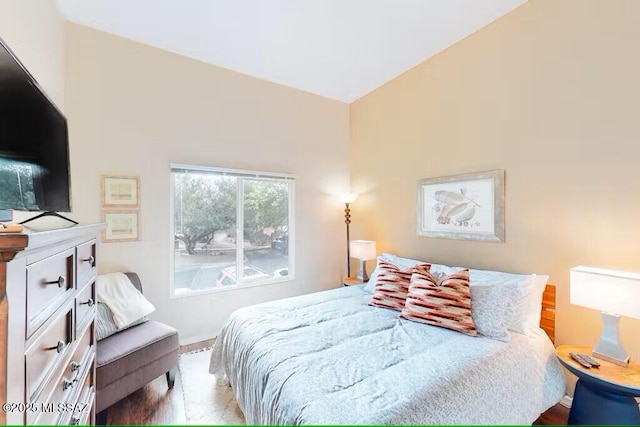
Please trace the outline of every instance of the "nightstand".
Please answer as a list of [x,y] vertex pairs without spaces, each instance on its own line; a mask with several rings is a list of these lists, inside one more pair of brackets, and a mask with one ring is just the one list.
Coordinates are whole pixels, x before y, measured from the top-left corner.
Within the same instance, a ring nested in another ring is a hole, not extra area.
[[[568,424],[640,424],[640,412],[635,397],[640,396],[640,362],[630,362],[627,367],[622,367],[606,361],[591,356],[591,348],[582,346],[562,345],[556,348],[557,356],[564,367],[578,377],[569,417]],[[569,352],[588,354],[600,363],[601,367],[587,369],[571,358]]]
[[359,279],[352,277],[346,277],[344,278],[343,279],[343,286],[347,286],[360,285],[364,283]]

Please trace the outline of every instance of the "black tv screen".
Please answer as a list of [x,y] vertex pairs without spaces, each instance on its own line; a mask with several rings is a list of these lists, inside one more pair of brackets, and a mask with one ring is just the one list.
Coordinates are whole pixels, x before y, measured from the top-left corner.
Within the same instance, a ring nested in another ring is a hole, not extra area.
[[65,116],[47,96],[33,77],[0,38],[0,209],[6,209],[26,211],[60,211],[67,212],[71,211],[69,161],[67,122]]

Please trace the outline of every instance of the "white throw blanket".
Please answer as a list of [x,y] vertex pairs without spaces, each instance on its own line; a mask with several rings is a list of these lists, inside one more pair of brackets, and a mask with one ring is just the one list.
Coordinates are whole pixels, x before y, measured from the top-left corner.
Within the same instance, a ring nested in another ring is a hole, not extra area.
[[114,321],[118,328],[122,328],[149,314],[155,310],[155,307],[136,289],[127,276],[123,273],[108,273],[110,274],[99,275],[97,279],[97,297],[98,301],[107,305],[112,312]]

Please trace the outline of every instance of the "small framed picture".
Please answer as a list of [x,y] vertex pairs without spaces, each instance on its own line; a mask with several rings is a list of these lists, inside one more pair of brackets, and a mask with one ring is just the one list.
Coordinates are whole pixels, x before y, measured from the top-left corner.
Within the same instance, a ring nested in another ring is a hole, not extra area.
[[103,237],[102,241],[106,243],[113,242],[120,242],[135,241],[139,240],[140,220],[139,215],[139,211],[129,211],[124,210],[120,211],[102,211],[102,220],[106,223],[106,227],[103,233]]
[[139,176],[115,175],[102,175],[102,183],[101,187],[102,197],[102,207],[133,208],[138,208],[140,193],[139,188],[140,180]]

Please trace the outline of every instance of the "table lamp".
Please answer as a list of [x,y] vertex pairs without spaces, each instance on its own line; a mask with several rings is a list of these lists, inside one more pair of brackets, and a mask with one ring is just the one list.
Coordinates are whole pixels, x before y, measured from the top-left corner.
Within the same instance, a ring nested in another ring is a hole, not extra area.
[[601,310],[603,326],[600,339],[591,353],[596,357],[621,366],[627,366],[629,359],[628,354],[619,342],[618,323],[620,315],[635,318],[640,318],[640,273],[580,266],[570,269],[570,303],[576,305]]
[[350,248],[351,256],[360,260],[360,270],[356,278],[366,283],[369,279],[366,269],[366,260],[376,259],[376,245],[375,241],[361,240],[354,240],[350,242]]

